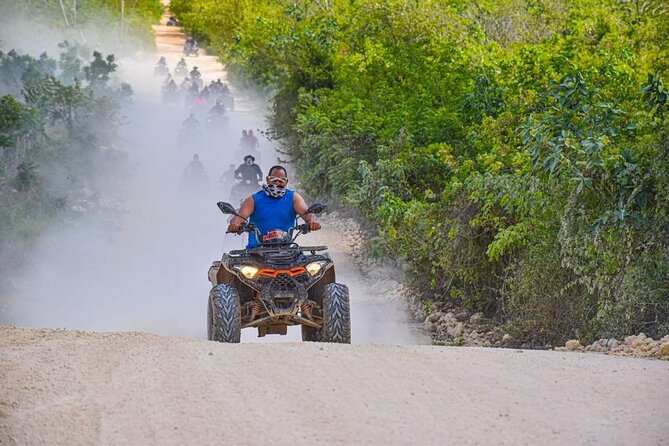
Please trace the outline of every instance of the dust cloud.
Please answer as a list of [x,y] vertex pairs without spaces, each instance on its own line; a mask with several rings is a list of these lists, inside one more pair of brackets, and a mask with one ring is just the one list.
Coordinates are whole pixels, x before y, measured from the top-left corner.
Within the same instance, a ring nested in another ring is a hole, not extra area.
[[[153,67],[161,55],[165,56],[171,71],[181,56],[181,35],[167,35],[158,42],[159,53],[119,59],[118,76],[134,87],[133,101],[124,111],[127,123],[122,130],[123,143],[131,161],[130,172],[108,172],[120,181],[110,181],[101,195],[121,210],[113,220],[99,215],[85,215],[74,229],[51,228],[36,244],[29,267],[16,276],[8,313],[0,316],[0,323],[34,327],[78,329],[100,331],[143,331],[182,337],[206,338],[206,305],[210,285],[207,279],[208,267],[225,251],[243,247],[241,237],[224,233],[228,220],[214,204],[218,201],[230,201],[230,184],[219,182],[219,177],[232,165],[241,165],[245,151],[240,148],[241,130],[253,129],[260,142],[258,162],[264,172],[278,160],[273,143],[262,136],[265,110],[240,92],[232,90],[236,109],[227,113],[229,124],[227,131],[206,132],[203,141],[196,145],[179,140],[179,128],[192,111],[202,125],[209,107],[193,110],[180,104],[163,105],[161,94],[162,78],[153,77]],[[319,234],[329,243],[338,271],[338,280],[350,286],[352,306],[352,337],[354,343],[427,343],[426,338],[412,328],[402,304],[397,298],[389,299],[353,267],[335,232],[325,230],[308,236],[303,243],[322,243]],[[189,69],[198,65],[206,84],[220,78],[225,82],[225,74],[214,57],[186,57]],[[287,336],[270,336],[258,339],[255,330],[243,329],[242,342],[292,342],[301,340],[299,327],[291,327]],[[197,152],[207,174],[207,183],[190,184],[184,181],[184,170]]]

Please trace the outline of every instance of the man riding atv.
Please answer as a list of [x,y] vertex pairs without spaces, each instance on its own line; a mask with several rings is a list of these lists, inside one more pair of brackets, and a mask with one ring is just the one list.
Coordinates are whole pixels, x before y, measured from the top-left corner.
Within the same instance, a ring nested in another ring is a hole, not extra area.
[[180,147],[187,148],[197,148],[201,142],[202,136],[199,122],[193,113],[190,113],[188,118],[183,122],[179,132],[178,143]]
[[194,66],[192,70],[189,72],[189,76],[191,80],[193,83],[198,85],[198,89],[203,87],[203,82],[201,73],[199,71],[197,66]]
[[163,84],[162,89],[162,94],[163,104],[176,103],[179,101],[179,95],[178,88],[176,84],[172,78],[168,76],[168,80]]
[[188,56],[192,54],[197,57],[199,52],[199,47],[197,41],[191,36],[190,36],[186,38],[184,45],[183,52],[185,56]]
[[154,76],[156,77],[165,76],[169,76],[169,69],[166,62],[165,57],[160,57],[154,68]]
[[244,158],[244,163],[239,166],[234,172],[234,179],[239,181],[231,189],[230,194],[231,196],[230,201],[236,204],[241,203],[247,197],[257,191],[259,184],[263,177],[262,170],[255,162],[255,157],[251,155],[246,155]]
[[[274,230],[282,230],[287,232],[294,224],[297,215],[301,216],[309,227],[310,231],[319,230],[321,226],[314,214],[304,214],[308,208],[302,196],[293,190],[287,189],[288,178],[285,168],[281,166],[273,166],[270,170],[262,189],[246,199],[242,204],[237,216],[233,217],[228,227],[228,232],[238,232],[246,218],[258,228],[261,234]],[[257,246],[259,242],[255,233],[249,235],[247,249]],[[249,158],[253,161],[253,157]]]
[[199,154],[194,154],[192,159],[183,171],[181,180],[183,189],[192,192],[201,192],[205,190],[208,184],[208,179],[203,165],[199,158]]
[[223,103],[220,99],[217,99],[215,105],[208,111],[209,115],[214,116],[222,116],[226,114],[226,109]]
[[[262,189],[246,199],[238,212],[228,203],[217,203],[223,213],[233,215],[228,227],[228,232],[250,234],[247,249],[230,251],[211,267],[208,275],[213,287],[210,293],[208,309],[208,339],[221,342],[240,342],[241,329],[255,327],[260,337],[269,334],[286,334],[288,326],[301,325],[303,341],[350,343],[350,311],[348,287],[335,281],[334,265],[326,251],[327,246],[301,246],[294,242],[298,236],[321,228],[315,214],[321,212],[326,206],[317,203],[308,208],[301,194],[287,188],[288,179],[284,166],[272,166]],[[305,224],[297,224],[297,216],[304,220]]]
[[188,76],[189,72],[187,64],[184,58],[182,57],[177,64],[175,68],[174,73],[175,78],[183,78]]

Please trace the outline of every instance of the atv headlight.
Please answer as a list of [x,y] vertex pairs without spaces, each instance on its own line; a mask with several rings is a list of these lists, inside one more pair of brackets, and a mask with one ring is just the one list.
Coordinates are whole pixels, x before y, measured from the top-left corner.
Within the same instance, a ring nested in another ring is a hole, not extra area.
[[259,269],[253,266],[247,265],[243,265],[245,266],[240,266],[236,268],[242,275],[248,279],[253,279],[259,270]]
[[318,274],[321,270],[323,266],[323,262],[314,262],[307,264],[305,268],[311,276],[314,276]]

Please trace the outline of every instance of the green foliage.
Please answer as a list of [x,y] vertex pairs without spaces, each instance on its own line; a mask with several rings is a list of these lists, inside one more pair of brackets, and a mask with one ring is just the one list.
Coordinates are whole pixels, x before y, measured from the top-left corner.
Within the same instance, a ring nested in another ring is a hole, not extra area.
[[109,46],[122,40],[122,49],[131,51],[153,47],[153,35],[151,26],[160,19],[163,9],[162,2],[158,0],[81,0],[0,0],[0,13],[7,21],[22,20],[31,23],[36,23],[58,28],[68,39],[79,40],[88,44]]
[[17,101],[11,95],[5,95],[0,100],[0,147],[10,147],[14,145],[16,136],[22,132],[28,131],[37,125],[37,119],[35,111],[28,108]]
[[669,9],[661,1],[577,0],[430,1],[382,0],[355,2],[344,0],[326,1],[172,0],[171,7],[188,29],[207,41],[241,83],[260,86],[273,98],[272,133],[281,141],[310,193],[329,196],[359,209],[376,227],[369,244],[377,252],[403,259],[412,282],[426,299],[455,299],[498,320],[514,331],[514,338],[539,345],[576,336],[586,339],[640,330],[659,335],[669,328],[669,294],[667,290],[669,263],[669,184],[667,94],[663,83],[668,67]]
[[102,58],[102,54],[96,51],[93,54],[93,59],[89,66],[84,67],[84,75],[89,84],[93,88],[105,87],[110,78],[109,74],[114,72],[117,66],[114,55],[109,55],[104,59]]
[[0,71],[7,74],[4,85],[9,91],[21,91],[23,96],[6,95],[0,98],[0,251],[5,255],[19,251],[55,219],[63,219],[67,213],[67,196],[82,183],[93,189],[102,173],[119,167],[125,158],[117,148],[120,104],[132,92],[127,84],[115,85],[111,76],[116,68],[113,55],[104,59],[98,52],[90,65],[85,63],[77,46],[65,43],[60,46],[66,51],[61,58],[60,72],[53,60],[44,55],[37,59],[14,52],[0,54]]
[[64,84],[71,84],[81,75],[83,68],[83,61],[89,53],[89,50],[85,47],[76,43],[72,43],[65,41],[58,44],[58,47],[62,49],[58,65],[61,71],[59,78]]

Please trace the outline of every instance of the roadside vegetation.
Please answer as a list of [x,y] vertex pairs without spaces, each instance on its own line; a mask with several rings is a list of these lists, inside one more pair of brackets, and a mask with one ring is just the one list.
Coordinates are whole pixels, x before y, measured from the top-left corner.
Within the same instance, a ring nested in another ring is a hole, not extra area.
[[299,169],[299,176],[312,196],[331,196],[373,222],[368,248],[379,256],[400,257],[427,310],[453,301],[496,321],[519,342],[542,345],[579,337],[583,342],[641,332],[658,337],[669,332],[669,107],[665,83],[669,58],[669,6],[661,0],[503,0],[499,1],[313,0],[172,0],[171,8],[185,28],[220,56],[238,83],[261,89],[272,98],[272,132]]
[[7,53],[0,52],[0,147],[0,250],[5,266],[20,261],[33,240],[48,227],[83,209],[74,207],[82,192],[90,198],[95,192],[108,171],[116,168],[126,158],[118,146],[117,131],[121,123],[120,104],[133,93],[128,85],[109,86],[109,77],[117,69],[113,55],[103,56],[95,51],[90,62],[79,56],[84,49],[65,42],[61,45],[64,50],[58,61],[45,55],[36,58],[11,51]]
[[22,0],[0,0],[0,12],[6,21],[6,27],[11,31],[15,30],[12,22],[17,20],[36,25],[46,25],[55,29],[67,39],[94,46],[103,45],[107,48],[116,46],[126,51],[134,51],[140,49],[148,49],[153,47],[153,37],[151,26],[160,19],[163,9],[161,0]]
[[[0,10],[10,25],[13,21],[28,20],[32,23],[52,26],[55,30],[72,31],[73,40],[58,44],[60,54],[32,56],[8,47],[6,42],[0,42],[0,295],[8,293],[14,273],[28,257],[33,242],[49,228],[75,224],[81,215],[99,211],[106,206],[100,192],[110,177],[109,172],[120,172],[127,164],[127,157],[120,144],[118,131],[122,123],[121,107],[132,97],[132,88],[114,77],[118,59],[112,54],[102,54],[79,42],[85,38],[85,28],[109,17],[114,17],[119,2],[109,0],[49,1],[0,1]],[[159,0],[129,1],[125,11],[128,36],[142,34],[144,45],[154,45],[149,25],[159,19],[162,10]],[[35,42],[54,43],[35,36]],[[117,36],[112,34],[106,38],[117,41]]]

